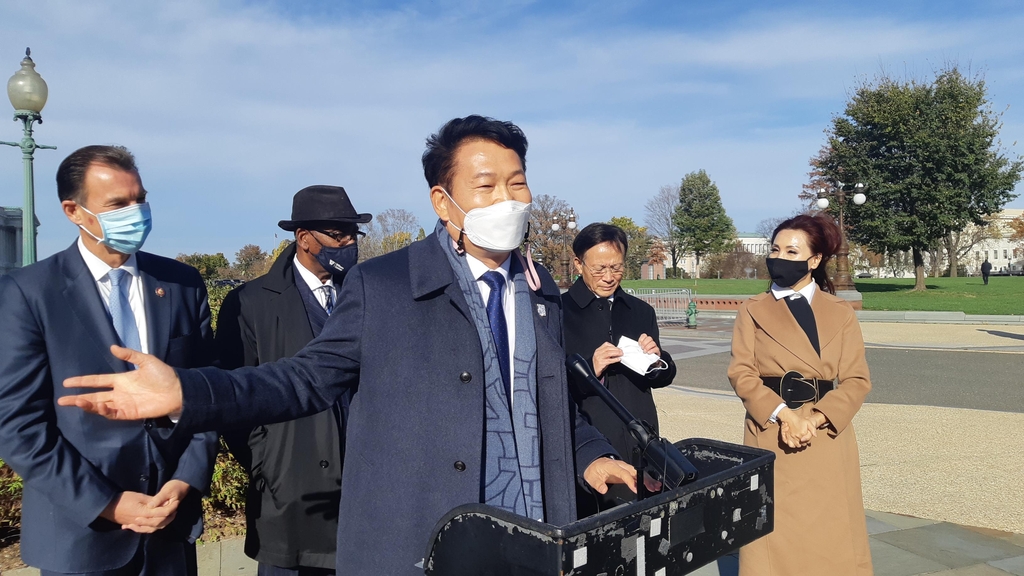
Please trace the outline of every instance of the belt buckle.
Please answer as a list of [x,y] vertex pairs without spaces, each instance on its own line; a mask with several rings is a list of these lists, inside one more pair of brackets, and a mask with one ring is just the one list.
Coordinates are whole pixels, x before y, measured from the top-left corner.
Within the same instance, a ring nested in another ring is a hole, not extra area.
[[807,378],[798,372],[794,371],[788,371],[782,378],[780,384],[780,390],[782,398],[790,409],[796,409],[806,403],[811,402],[817,403],[820,400],[818,388],[814,378]]

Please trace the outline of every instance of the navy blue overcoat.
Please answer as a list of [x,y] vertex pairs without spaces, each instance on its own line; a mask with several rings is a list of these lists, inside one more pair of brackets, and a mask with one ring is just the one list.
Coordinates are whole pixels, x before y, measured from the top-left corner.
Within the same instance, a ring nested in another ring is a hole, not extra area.
[[[188,430],[243,426],[287,420],[325,410],[346,387],[356,387],[350,406],[338,532],[337,565],[339,575],[402,575],[423,574],[416,565],[425,557],[430,531],[441,516],[456,506],[481,501],[481,460],[484,448],[484,376],[481,346],[463,294],[434,234],[411,246],[356,266],[345,280],[337,306],[321,335],[293,358],[229,372],[213,369],[179,370],[185,404],[179,427]],[[538,396],[546,522],[559,525],[574,521],[576,474],[601,455],[615,453],[606,440],[578,414],[567,387],[561,327],[561,305],[558,289],[546,271],[541,270],[542,288],[531,297],[538,344]]]
[[[200,493],[208,490],[219,440],[214,432],[186,436],[171,428],[170,421],[120,422],[56,406],[56,398],[84,391],[62,387],[63,380],[75,376],[124,372],[130,365],[113,357],[108,348],[119,341],[94,280],[75,243],[69,248],[37,263],[0,277],[0,455],[24,480],[21,533],[21,555],[26,563],[49,571],[71,573],[111,570],[125,566],[137,552],[141,539],[157,539],[146,547],[174,574],[191,572],[189,542],[200,534],[202,526]],[[204,366],[211,361],[213,341],[205,286],[197,270],[180,262],[139,251],[136,259],[143,285],[150,353],[174,367]],[[153,494],[172,478],[184,481],[196,489],[182,502],[171,525],[151,536],[142,536],[98,517],[117,494],[125,490]]]

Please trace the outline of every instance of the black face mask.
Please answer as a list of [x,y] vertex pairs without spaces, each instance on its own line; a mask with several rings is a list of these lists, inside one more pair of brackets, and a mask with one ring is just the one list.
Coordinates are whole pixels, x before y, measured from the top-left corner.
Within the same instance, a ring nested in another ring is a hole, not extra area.
[[332,274],[336,278],[341,279],[358,261],[358,244],[354,243],[349,245],[341,247],[327,247],[320,243],[320,251],[314,256],[317,261],[324,269]]
[[779,258],[769,258],[766,258],[766,265],[770,276],[773,282],[781,287],[791,287],[807,275],[809,270],[808,261],[790,260]]

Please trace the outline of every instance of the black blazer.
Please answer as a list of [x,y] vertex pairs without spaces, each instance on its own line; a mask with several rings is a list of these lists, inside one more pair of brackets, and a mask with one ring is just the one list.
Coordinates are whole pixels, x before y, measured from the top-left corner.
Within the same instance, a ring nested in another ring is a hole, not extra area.
[[[335,548],[342,468],[343,425],[340,405],[322,412],[296,420],[223,433],[234,455],[251,473],[246,505],[247,531],[245,553],[258,561],[281,567],[312,567],[333,569],[335,565]],[[222,367],[231,369],[243,366],[254,366],[293,356],[314,337],[304,304],[295,283],[294,258],[296,251],[294,243],[280,254],[268,273],[232,291],[225,299],[219,314],[216,338]]]
[[[652,306],[627,294],[620,288],[614,293],[614,304],[609,308],[605,299],[598,299],[580,277],[562,297],[564,320],[566,354],[579,353],[593,368],[592,360],[595,350],[607,341],[617,345],[621,335],[637,340],[643,334],[650,335],[661,347],[656,316]],[[676,367],[670,354],[662,349],[661,357],[668,365],[668,369],[643,376],[618,363],[608,366],[603,376],[606,387],[636,418],[643,420],[658,428],[658,417],[651,390],[671,384],[676,374]],[[571,375],[573,394],[582,411],[599,431],[603,433],[623,458],[629,460],[635,442],[624,425],[599,397],[586,395]],[[595,496],[602,510],[615,505],[615,497],[631,498],[633,493],[614,488],[604,497],[587,491],[579,491],[579,515],[583,517],[599,511],[594,506]]]
[[[181,479],[195,489],[181,504],[173,523],[153,536],[161,541],[184,543],[200,534],[202,525],[200,493],[208,490],[217,448],[217,434],[171,435],[170,421],[119,422],[56,406],[56,398],[84,391],[64,388],[62,382],[72,376],[126,372],[128,365],[112,356],[108,348],[118,341],[107,311],[76,243],[62,252],[0,278],[0,455],[24,480],[20,551],[25,562],[40,569],[66,573],[112,570],[126,565],[144,537],[98,517],[115,495],[125,490],[154,494],[170,479]],[[150,353],[172,366],[185,368],[209,365],[213,345],[205,285],[194,267],[141,251],[136,257],[143,285]],[[184,546],[159,544],[168,553],[159,562],[185,568]]]

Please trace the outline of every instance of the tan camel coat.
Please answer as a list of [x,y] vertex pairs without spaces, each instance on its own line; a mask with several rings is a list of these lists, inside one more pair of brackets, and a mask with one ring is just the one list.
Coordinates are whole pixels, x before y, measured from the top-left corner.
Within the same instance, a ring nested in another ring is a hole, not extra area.
[[[732,360],[727,374],[746,411],[744,444],[773,451],[777,456],[775,463],[775,531],[740,550],[740,576],[864,576],[873,574],[862,498],[857,441],[851,422],[871,387],[861,331],[854,311],[845,301],[818,289],[811,301],[821,348],[820,358],[783,300],[776,300],[770,292],[751,297],[738,311],[732,342]],[[838,387],[812,407],[826,416],[831,424],[828,431],[820,429],[808,448],[793,450],[781,443],[778,424],[769,423],[770,416],[783,399],[761,383],[760,376],[781,376],[792,369],[807,377],[838,380]]]

